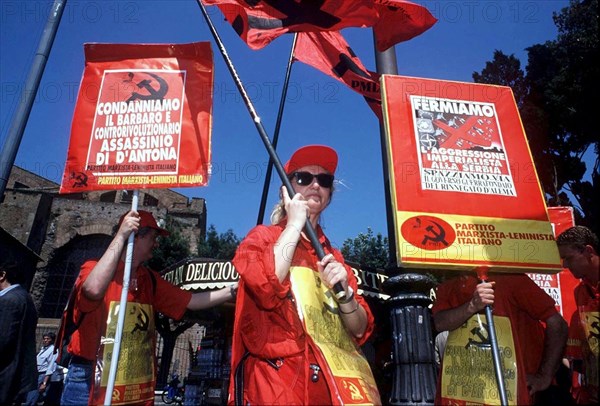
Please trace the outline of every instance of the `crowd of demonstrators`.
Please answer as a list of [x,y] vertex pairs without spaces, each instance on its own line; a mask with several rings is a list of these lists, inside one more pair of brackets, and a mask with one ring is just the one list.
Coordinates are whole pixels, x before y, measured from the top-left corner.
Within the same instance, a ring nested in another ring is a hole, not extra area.
[[36,339],[35,335],[38,317],[34,304],[28,292],[20,284],[18,279],[19,271],[17,264],[12,263],[0,265],[0,405],[22,404],[30,390],[35,390],[37,382],[36,355]]
[[[136,387],[145,389],[140,398],[150,405],[154,403],[155,371],[155,333],[154,312],[158,311],[174,319],[181,319],[186,311],[205,309],[232,299],[234,290],[229,287],[220,290],[193,294],[177,287],[164,280],[152,270],[144,266],[144,262],[150,259],[158,237],[169,235],[168,231],[159,227],[151,212],[141,210],[127,212],[120,219],[115,236],[101,258],[87,261],[82,266],[74,287],[75,296],[72,322],[77,328],[71,336],[68,348],[71,357],[60,403],[62,405],[103,404],[106,383],[99,384],[102,373],[108,373],[108,368],[102,370],[105,342],[100,339],[115,331],[117,318],[115,310],[119,303],[123,284],[127,241],[131,233],[135,233],[131,269],[130,283],[127,297],[128,309],[121,346],[120,359],[133,360],[119,365],[120,370],[127,369],[127,381],[120,384],[135,383]],[[120,402],[113,400],[113,405]]]
[[[121,359],[127,359],[128,378],[119,384],[149,388],[136,404],[153,404],[156,373],[154,311],[179,320],[187,310],[206,309],[236,298],[229,403],[243,404],[338,404],[337,371],[317,335],[326,336],[344,351],[355,350],[366,341],[374,330],[374,317],[363,297],[358,294],[357,280],[339,251],[333,248],[320,225],[321,215],[331,202],[338,159],[336,151],[320,144],[299,148],[283,167],[294,189],[292,197],[282,185],[280,199],[271,216],[272,226],[255,226],[241,242],[233,262],[241,279],[238,285],[210,292],[192,293],[172,285],[143,264],[151,258],[159,236],[169,235],[148,211],[129,211],[121,217],[109,247],[100,258],[85,261],[73,289],[73,306],[70,323],[76,327],[68,346],[70,359],[67,370],[57,363],[54,332],[45,333],[36,361],[35,340],[37,314],[30,295],[18,282],[17,264],[3,264],[0,274],[0,404],[53,405],[103,404],[106,385],[104,362],[110,359],[104,338],[114,333],[123,283],[127,240],[134,233],[127,315],[121,349]],[[435,404],[452,404],[456,401],[478,404],[497,403],[499,396],[490,348],[490,334],[484,310],[491,305],[509,404],[598,404],[600,334],[599,293],[600,251],[598,237],[587,227],[575,226],[558,235],[557,244],[563,264],[580,282],[573,293],[577,307],[568,325],[556,309],[554,300],[525,274],[492,273],[488,281],[479,281],[474,272],[458,274],[438,285],[432,312],[434,331],[441,332],[436,338],[436,360],[439,372]],[[571,375],[571,396],[566,400],[554,389],[561,360],[567,364]],[[304,230],[309,221],[326,255],[320,260]],[[338,300],[332,292],[334,285],[341,285],[346,297]],[[379,402],[378,393],[366,384],[371,401]],[[471,392],[458,394],[454,388],[462,385]]]
[[575,226],[566,230],[557,237],[557,244],[564,267],[569,269],[575,278],[580,279],[580,283],[576,286],[574,293],[577,309],[572,316],[569,328],[569,337],[566,354],[569,366],[573,375],[572,384],[573,397],[578,404],[598,404],[600,333],[600,293],[599,286],[600,258],[599,239],[589,228],[582,226]]
[[[345,331],[340,345],[347,345],[352,348],[365,342],[373,330],[374,318],[366,302],[357,292],[357,280],[339,252],[332,247],[319,224],[320,216],[331,201],[338,158],[334,150],[326,146],[312,145],[299,148],[283,167],[294,189],[293,198],[283,186],[280,192],[281,200],[272,213],[270,226],[260,225],[251,230],[239,246],[233,262],[240,276],[240,287],[236,303],[229,402],[237,404],[314,404],[325,405],[339,402],[335,393],[334,370],[319,347],[316,335],[307,325],[313,323],[324,334],[339,330]],[[303,230],[307,221],[313,226],[326,255],[320,260]],[[329,289],[339,282],[345,291],[346,298],[335,302]],[[316,312],[305,311],[314,299]]]
[[54,367],[56,356],[54,350],[55,333],[50,332],[43,334],[41,347],[36,357],[37,365],[37,387],[28,393],[25,405],[30,406],[35,406],[40,401],[45,399],[46,392],[49,388],[49,381],[53,371],[54,370],[50,369]]
[[[536,396],[549,387],[561,362],[567,337],[567,323],[556,310],[554,300],[525,274],[492,274],[489,282],[480,283],[474,273],[453,277],[439,285],[432,311],[436,331],[449,331],[439,376],[436,404],[453,404],[456,395],[480,400],[480,404],[499,400],[498,395],[490,395],[490,389],[496,389],[496,381],[491,362],[488,327],[484,312],[486,305],[493,306],[493,317],[498,337],[498,347],[503,349],[502,354],[506,385],[506,394],[510,404],[534,404]],[[455,393],[450,388],[462,379],[464,383],[471,379],[471,393],[467,395]],[[451,361],[454,367],[444,368]],[[482,359],[487,359],[486,363],[482,364]],[[453,357],[447,357],[450,351]]]

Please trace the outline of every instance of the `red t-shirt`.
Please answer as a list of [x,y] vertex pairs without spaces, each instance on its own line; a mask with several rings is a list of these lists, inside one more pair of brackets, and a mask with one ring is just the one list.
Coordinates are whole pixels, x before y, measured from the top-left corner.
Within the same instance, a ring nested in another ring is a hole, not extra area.
[[[74,313],[74,319],[75,323],[83,317],[80,326],[73,334],[67,350],[72,354],[90,360],[95,360],[100,343],[101,336],[106,326],[109,305],[111,301],[120,301],[124,272],[124,263],[120,262],[114,278],[110,283],[103,300],[99,301],[93,301],[84,296],[81,291],[81,286],[96,264],[97,260],[91,260],[83,264],[75,284],[76,295]],[[180,289],[161,278],[158,274],[154,273],[155,287],[150,275],[151,270],[140,265],[136,272],[138,290],[129,289],[127,301],[148,304],[152,304],[155,310],[175,319],[180,319],[183,315],[191,298],[191,293]]]
[[[512,330],[516,354],[518,378],[517,383],[517,404],[530,404],[526,381],[526,374],[532,374],[536,372],[541,360],[544,343],[544,329],[541,322],[556,314],[555,301],[526,275],[522,274],[496,274],[489,277],[490,281],[495,281],[493,315],[508,317]],[[449,280],[440,285],[437,290],[436,300],[431,310],[434,316],[441,311],[456,308],[471,300],[473,293],[478,282],[477,278],[473,276],[461,276]],[[439,379],[436,400],[436,404],[442,404],[440,387],[441,379]],[[444,365],[442,360],[442,373]]]
[[[230,404],[234,400],[233,374],[243,354],[248,350],[253,356],[246,361],[246,367],[259,362],[266,365],[264,359],[275,359],[282,358],[285,366],[277,371],[270,366],[259,370],[253,368],[253,378],[246,380],[244,390],[251,401],[258,399],[265,403],[287,403],[299,400],[278,386],[277,382],[287,382],[300,381],[295,387],[309,389],[309,374],[305,370],[315,357],[321,358],[317,349],[312,348],[312,341],[308,340],[291,297],[291,284],[288,276],[281,284],[275,273],[274,247],[285,226],[285,222],[274,226],[259,226],[254,228],[240,244],[233,262],[241,278],[237,299],[232,352],[232,373],[230,389]],[[317,267],[318,258],[310,242],[301,238],[294,252],[291,266],[304,266],[318,272]],[[356,299],[367,313],[368,323],[363,337],[355,342],[360,345],[367,340],[374,328],[374,318],[365,300],[357,294]],[[326,254],[332,253],[339,262],[344,263],[341,253],[333,248],[319,226],[316,232]],[[314,403],[331,403],[330,397],[325,391],[326,401],[307,393],[301,393],[304,397],[300,402],[305,404],[307,399]],[[349,285],[357,292],[357,281],[351,269],[346,266]],[[305,365],[293,370],[292,365]],[[318,361],[321,366],[325,359]],[[286,364],[286,357],[291,360]]]

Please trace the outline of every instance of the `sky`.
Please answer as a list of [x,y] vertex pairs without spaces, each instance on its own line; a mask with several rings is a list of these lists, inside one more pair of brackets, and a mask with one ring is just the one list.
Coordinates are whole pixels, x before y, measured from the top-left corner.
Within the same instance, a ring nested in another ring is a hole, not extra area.
[[[69,142],[71,122],[84,65],[83,44],[90,42],[113,43],[185,43],[208,40],[212,44],[215,62],[212,141],[212,174],[208,186],[177,189],[182,195],[206,199],[208,225],[214,224],[219,234],[230,229],[241,238],[256,224],[268,159],[268,155],[195,0],[94,1],[68,0],[15,163],[21,167],[60,184]],[[340,158],[336,177],[338,181],[332,203],[321,216],[321,224],[335,247],[341,247],[344,241],[370,230],[388,236],[379,123],[363,98],[340,83],[307,65],[294,62],[280,132],[278,155],[284,163],[295,149],[306,144],[326,144],[337,150]],[[496,49],[520,59],[522,69],[527,65],[527,48],[556,38],[557,31],[551,16],[568,5],[568,1],[549,0],[467,1],[414,1],[424,5],[439,21],[424,34],[395,46],[399,75],[470,82],[474,71],[481,72]],[[33,60],[52,2],[45,0],[0,0],[0,138],[3,146],[22,89]],[[209,7],[208,11],[269,135],[273,135],[292,39],[292,35],[284,35],[260,51],[251,51],[225,20],[216,7]],[[368,69],[375,71],[372,29],[351,28],[342,31],[347,41]],[[275,176],[271,181],[265,221],[277,199],[280,182]]]

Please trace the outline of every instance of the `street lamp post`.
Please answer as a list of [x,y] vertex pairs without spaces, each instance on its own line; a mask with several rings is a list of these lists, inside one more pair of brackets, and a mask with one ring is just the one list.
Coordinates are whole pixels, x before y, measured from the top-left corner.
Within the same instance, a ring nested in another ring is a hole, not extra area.
[[[428,307],[431,303],[430,292],[435,285],[435,281],[427,275],[411,272],[401,268],[391,268],[386,271],[391,276],[384,284],[383,288],[390,296],[390,318],[392,329],[393,380],[389,403],[393,405],[434,405],[437,375],[432,334],[430,311]],[[388,159],[384,125],[380,122],[380,132],[388,233],[388,240],[391,264],[397,264],[396,251],[396,242],[391,199]],[[397,74],[396,49],[392,47],[380,53],[375,46],[376,71],[381,74]]]
[[390,319],[392,330],[393,379],[389,402],[392,405],[433,405],[436,391],[437,371],[435,360],[429,305],[431,304],[430,291],[435,285],[435,281],[430,276],[418,273],[404,272],[390,277],[383,285],[384,291],[390,295],[388,302],[390,309]]

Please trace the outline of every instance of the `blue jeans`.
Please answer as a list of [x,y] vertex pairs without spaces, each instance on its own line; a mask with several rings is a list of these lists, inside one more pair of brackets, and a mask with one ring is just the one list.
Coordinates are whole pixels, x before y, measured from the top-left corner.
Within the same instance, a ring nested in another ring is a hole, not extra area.
[[71,363],[68,368],[68,372],[65,378],[63,390],[60,405],[75,405],[79,406],[88,404],[92,380],[94,365]]
[[40,393],[38,389],[43,381],[44,377],[45,377],[45,373],[39,373],[38,376],[38,380],[36,389],[33,390],[28,393],[27,396],[25,403],[25,406],[35,406],[39,400],[42,400],[43,394],[44,393]]

